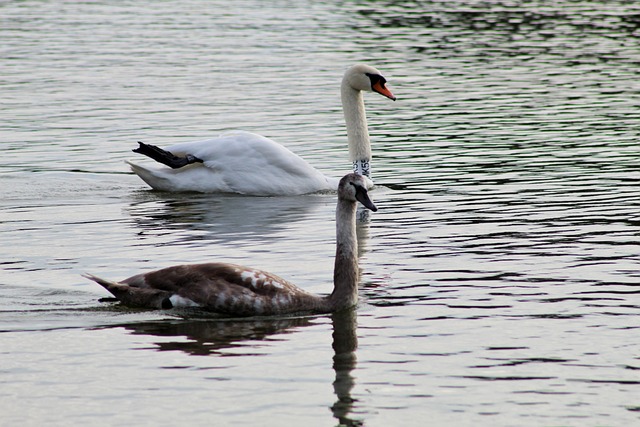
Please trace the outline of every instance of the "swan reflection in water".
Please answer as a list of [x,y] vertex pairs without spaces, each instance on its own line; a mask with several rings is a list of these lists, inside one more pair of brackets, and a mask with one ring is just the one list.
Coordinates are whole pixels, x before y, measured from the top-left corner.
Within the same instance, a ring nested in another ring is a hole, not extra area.
[[[335,205],[335,193],[307,195],[296,197],[277,197],[249,198],[237,195],[184,193],[166,193],[145,191],[133,194],[127,210],[133,220],[136,233],[140,236],[165,234],[172,231],[185,231],[196,232],[200,240],[224,243],[233,243],[241,235],[243,240],[256,241],[272,240],[287,237],[287,233],[282,233],[296,223],[304,221],[323,210],[325,205]],[[179,238],[183,240],[193,239],[193,235],[189,234]]]
[[[287,231],[299,223],[326,217],[326,207],[335,205],[335,192],[321,193],[292,197],[247,197],[225,194],[172,193],[141,191],[133,194],[126,210],[132,219],[135,232],[142,240],[146,236],[163,235],[173,231],[187,231],[197,233],[199,240],[229,244],[235,243],[240,235],[244,241],[272,241],[280,239],[290,239],[290,235]],[[359,237],[361,232],[365,232],[372,218],[368,209],[360,206],[357,211],[357,227],[359,249],[367,242]],[[193,234],[178,235],[179,242],[193,240]],[[373,195],[379,194],[383,187],[375,187]]]
[[333,334],[332,346],[334,350],[333,363],[333,368],[335,372],[335,379],[333,383],[333,387],[337,400],[331,407],[334,416],[339,422],[339,426],[359,426],[364,425],[362,421],[349,418],[356,400],[352,397],[351,392],[355,384],[355,380],[351,373],[356,367],[357,363],[356,349],[358,344],[357,339],[357,314],[355,309],[351,309],[332,314]]
[[[294,317],[290,318],[230,319],[181,319],[170,321],[159,321],[143,322],[114,325],[109,327],[122,327],[136,335],[146,335],[162,337],[176,337],[181,339],[173,341],[161,341],[156,343],[158,351],[181,351],[190,355],[202,356],[224,354],[226,349],[237,348],[248,349],[242,342],[268,339],[276,335],[293,333],[301,328],[318,324],[315,317]],[[333,333],[332,345],[334,352],[332,366],[335,372],[335,379],[333,385],[336,401],[330,408],[340,425],[351,426],[363,426],[362,421],[349,418],[356,400],[350,394],[356,383],[351,373],[356,367],[357,331],[357,313],[354,308],[331,314]],[[250,357],[250,351],[242,354]],[[185,343],[183,337],[189,338]]]

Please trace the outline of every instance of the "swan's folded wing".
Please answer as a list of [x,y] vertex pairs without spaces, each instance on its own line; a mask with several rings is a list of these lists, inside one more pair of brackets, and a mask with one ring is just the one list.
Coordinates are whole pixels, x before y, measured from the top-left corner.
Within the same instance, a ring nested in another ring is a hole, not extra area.
[[171,152],[178,155],[191,155],[203,160],[204,169],[198,169],[199,165],[178,170],[172,179],[185,181],[184,187],[190,186],[197,191],[221,191],[252,195],[297,195],[337,188],[337,181],[327,178],[303,159],[283,146],[265,137],[247,132],[234,132],[224,134],[216,139],[178,144],[167,148]]
[[[209,310],[237,315],[271,314],[279,312],[285,307],[291,306],[294,299],[313,299],[317,298],[283,279],[267,272],[227,263],[208,263],[206,264],[180,265],[134,276],[121,282],[132,287],[159,290],[179,296],[181,301],[185,301]],[[179,300],[172,296],[171,301]]]

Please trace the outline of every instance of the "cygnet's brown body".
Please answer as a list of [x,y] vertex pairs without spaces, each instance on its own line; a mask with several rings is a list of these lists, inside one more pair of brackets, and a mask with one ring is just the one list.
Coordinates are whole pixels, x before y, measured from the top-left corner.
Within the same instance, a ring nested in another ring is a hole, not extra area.
[[358,268],[356,226],[355,218],[357,201],[373,211],[378,210],[368,197],[366,179],[360,175],[350,174],[341,179],[338,189],[338,202],[336,212],[336,252],[334,272],[334,290],[329,296],[321,296],[309,293],[281,278],[270,273],[233,264],[221,263],[211,263],[175,266],[133,276],[120,282],[113,282],[91,275],[84,276],[101,285],[127,306],[166,309],[177,307],[193,307],[224,314],[242,316],[261,316],[303,312],[307,313],[329,313],[353,306],[357,303]]

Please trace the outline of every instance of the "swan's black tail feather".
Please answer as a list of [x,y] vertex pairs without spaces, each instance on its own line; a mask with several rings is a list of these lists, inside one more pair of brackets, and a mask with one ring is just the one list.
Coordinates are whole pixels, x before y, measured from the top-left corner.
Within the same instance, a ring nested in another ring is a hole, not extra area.
[[145,155],[158,162],[166,165],[174,169],[177,169],[193,163],[203,163],[203,160],[189,154],[183,157],[177,156],[168,151],[162,149],[156,146],[144,143],[139,141],[139,148],[131,150],[134,152]]

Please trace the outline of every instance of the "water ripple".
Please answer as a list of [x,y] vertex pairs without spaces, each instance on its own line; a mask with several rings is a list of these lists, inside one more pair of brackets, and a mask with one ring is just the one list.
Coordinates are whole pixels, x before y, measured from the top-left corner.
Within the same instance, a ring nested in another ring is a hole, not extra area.
[[[631,1],[589,2],[493,1],[243,2],[166,1],[159,9],[144,2],[5,2],[0,5],[3,103],[0,226],[4,253],[0,265],[3,415],[9,423],[65,425],[94,422],[97,413],[121,424],[178,421],[204,425],[214,414],[228,424],[243,425],[259,416],[265,423],[314,424],[324,416],[341,425],[412,425],[420,418],[442,425],[464,425],[479,418],[493,425],[563,425],[578,422],[624,425],[637,423],[637,342],[640,200],[638,160],[640,87],[639,6]],[[105,293],[79,276],[86,271],[116,279],[141,271],[184,262],[233,261],[271,270],[314,292],[329,293],[334,252],[335,195],[290,198],[256,198],[150,192],[125,166],[137,139],[160,145],[208,137],[233,128],[257,131],[286,145],[331,176],[349,171],[339,93],[340,74],[350,63],[363,61],[380,67],[399,99],[393,103],[369,93],[365,97],[374,157],[375,200],[380,210],[358,225],[362,299],[355,319],[332,319],[333,336],[326,318],[221,323],[121,308],[98,301]],[[140,402],[136,411],[105,412],[123,402]]]

